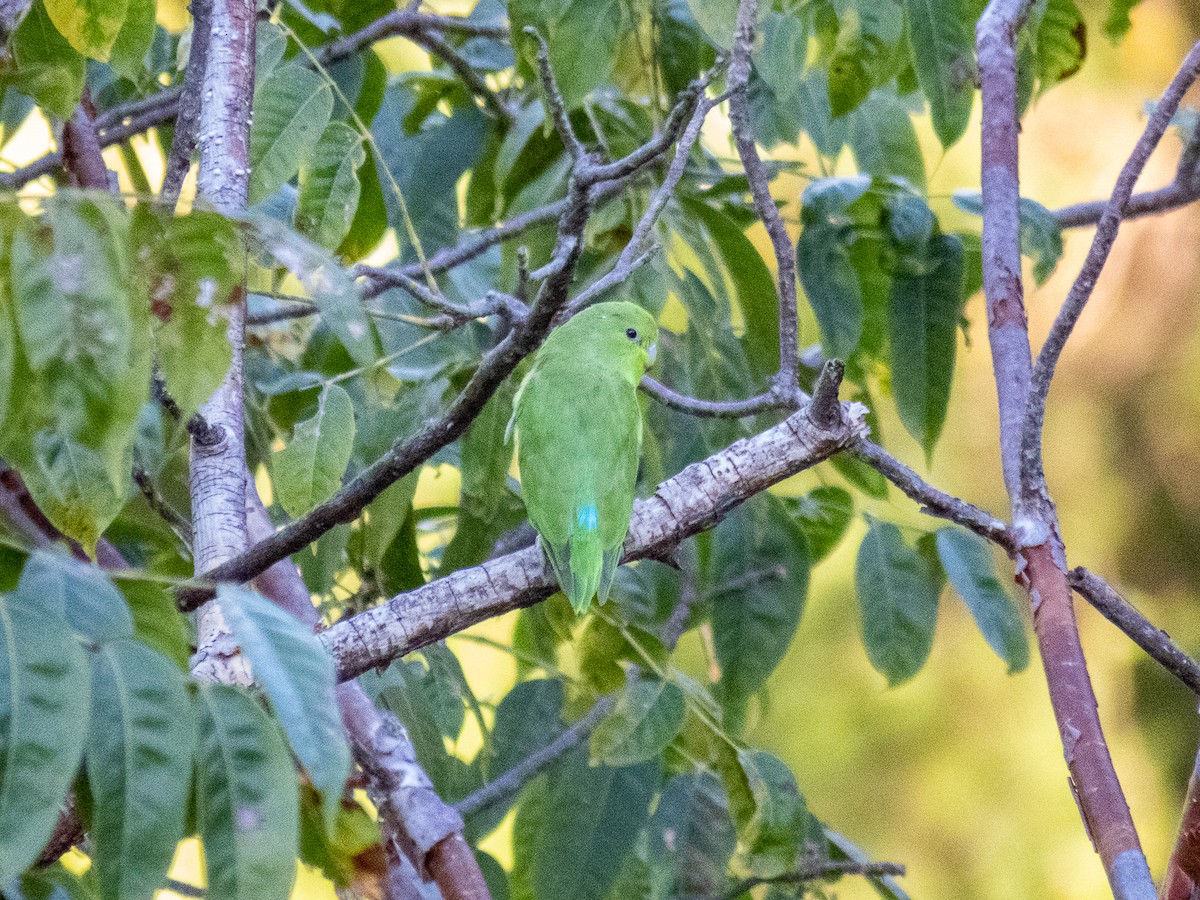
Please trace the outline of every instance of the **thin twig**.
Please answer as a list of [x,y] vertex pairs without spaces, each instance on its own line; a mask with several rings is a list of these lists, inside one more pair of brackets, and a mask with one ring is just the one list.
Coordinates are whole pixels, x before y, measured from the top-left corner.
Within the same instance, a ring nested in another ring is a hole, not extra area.
[[743,400],[721,401],[713,401],[698,399],[678,393],[655,379],[647,375],[643,377],[640,386],[645,392],[669,408],[701,418],[742,418],[768,411],[790,408],[790,404],[771,393],[760,394]]
[[482,99],[487,107],[499,118],[510,124],[515,120],[516,115],[512,108],[489,87],[485,78],[452,46],[443,39],[435,30],[413,32],[410,39],[436,57],[441,59],[470,90],[474,94]]
[[1083,567],[1076,567],[1067,576],[1073,589],[1152,658],[1195,693],[1200,695],[1200,664],[1181,649],[1166,632],[1156,627],[1114,589],[1106,580]]
[[769,234],[777,265],[777,289],[779,309],[779,370],[774,383],[774,390],[784,399],[791,399],[798,390],[799,362],[797,287],[795,252],[778,208],[770,191],[770,178],[758,154],[753,135],[749,110],[749,79],[756,26],[758,0],[740,0],[737,13],[735,34],[729,70],[730,118],[735,144],[749,183],[755,209]]
[[575,162],[577,169],[586,167],[588,160],[587,150],[576,134],[570,120],[564,99],[558,86],[550,60],[548,46],[545,39],[538,29],[532,26],[525,26],[524,33],[534,38],[538,44],[537,57],[538,70],[553,125],[569,154]]
[[546,746],[534,752],[499,777],[480,788],[458,803],[455,808],[465,819],[489,805],[512,798],[531,780],[564,755],[587,739],[591,733],[611,710],[616,702],[616,694],[608,694],[597,700],[587,714],[576,722]]
[[759,876],[747,878],[739,882],[724,896],[725,900],[736,900],[755,887],[766,885],[798,885],[817,880],[851,875],[873,878],[903,876],[907,873],[904,865],[890,862],[871,862],[863,863],[847,860],[813,861],[797,871],[771,876]]
[[1047,397],[1056,366],[1074,327],[1089,300],[1117,236],[1124,207],[1147,161],[1166,131],[1185,93],[1200,74],[1200,41],[1190,51],[1151,115],[1143,133],[1121,171],[1097,228],[1087,256],[1052,326],[1033,367],[1022,429],[1021,458],[1021,497],[1025,505],[1049,503],[1042,458],[1042,443]]

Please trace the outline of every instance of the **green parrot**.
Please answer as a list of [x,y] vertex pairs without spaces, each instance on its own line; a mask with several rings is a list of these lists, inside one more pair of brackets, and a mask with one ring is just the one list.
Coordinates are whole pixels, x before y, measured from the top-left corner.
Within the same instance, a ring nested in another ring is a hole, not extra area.
[[521,485],[530,521],[540,535],[541,544],[560,585],[578,614],[586,611],[594,595],[603,603],[607,599],[631,518],[642,435],[642,415],[636,392],[641,377],[655,359],[658,329],[654,316],[632,302],[604,302],[583,310],[549,335],[516,395],[505,441],[516,431]]

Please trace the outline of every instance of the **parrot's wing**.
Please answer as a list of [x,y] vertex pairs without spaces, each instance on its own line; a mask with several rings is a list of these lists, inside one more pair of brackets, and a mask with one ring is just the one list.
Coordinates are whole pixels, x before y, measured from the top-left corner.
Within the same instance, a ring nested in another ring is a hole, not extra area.
[[604,552],[602,558],[602,567],[599,582],[597,596],[599,604],[604,604],[609,596],[615,576],[616,570],[620,562],[623,546],[619,544],[616,548]]

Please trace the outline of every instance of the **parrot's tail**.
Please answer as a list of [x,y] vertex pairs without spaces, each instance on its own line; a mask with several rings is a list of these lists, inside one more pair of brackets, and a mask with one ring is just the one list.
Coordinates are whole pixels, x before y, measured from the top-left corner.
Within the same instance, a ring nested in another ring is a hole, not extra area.
[[571,529],[567,544],[555,546],[545,542],[546,553],[562,590],[566,593],[576,614],[581,615],[587,611],[593,597],[599,595],[599,602],[603,603],[607,600],[620,556],[621,546],[606,551],[601,543],[595,506],[585,506],[578,511],[575,527]]

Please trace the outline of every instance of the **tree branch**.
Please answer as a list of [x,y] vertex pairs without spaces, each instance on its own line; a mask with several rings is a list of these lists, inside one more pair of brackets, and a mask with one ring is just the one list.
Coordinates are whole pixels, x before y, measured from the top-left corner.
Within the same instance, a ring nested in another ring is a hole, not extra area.
[[[662,557],[686,538],[715,526],[731,509],[758,492],[849,447],[866,435],[865,410],[860,404],[848,404],[837,427],[825,431],[812,422],[806,408],[766,431],[735,443],[707,459],[690,466],[659,486],[653,497],[636,502],[622,561]],[[551,571],[543,563],[541,548],[535,546],[451,574],[338,622],[320,636],[337,663],[340,678],[346,679],[492,617],[539,602],[557,589]]]
[[186,70],[177,108],[171,147],[166,160],[164,177],[160,197],[172,205],[177,201],[191,164],[192,155],[195,149],[201,104],[201,93],[204,81],[211,27],[209,21],[209,0],[192,0],[190,7],[193,21],[192,38]]
[[729,70],[730,118],[734,140],[750,186],[755,208],[769,235],[777,264],[777,290],[779,309],[779,342],[780,364],[773,390],[783,399],[791,399],[798,391],[799,349],[795,251],[770,190],[769,177],[757,151],[750,122],[748,86],[755,33],[758,0],[740,0],[736,20],[736,27]]
[[62,128],[62,161],[70,182],[75,187],[105,191],[110,191],[110,173],[105,163],[97,134],[89,91],[85,90],[76,110]]
[[1100,219],[1088,254],[1052,326],[1033,367],[1023,422],[1021,452],[1021,493],[1023,504],[1049,503],[1042,457],[1042,444],[1047,396],[1057,363],[1075,325],[1085,308],[1117,237],[1123,210],[1147,161],[1166,131],[1186,91],[1200,74],[1200,42],[1197,42],[1186,56],[1179,70],[1158,103],[1133,151],[1119,174],[1111,196]]
[[1166,632],[1153,625],[1133,606],[1116,592],[1106,580],[1082,567],[1076,567],[1067,576],[1073,589],[1152,658],[1195,693],[1200,695],[1200,664],[1183,651]]
[[[243,430],[243,378],[245,287],[239,284],[228,307],[227,337],[232,349],[230,366],[221,385],[197,412],[204,429],[192,429],[189,481],[193,522],[193,550],[195,573],[201,575],[245,550],[248,545],[245,510],[247,479]],[[246,208],[249,186],[249,127],[254,86],[256,0],[196,0],[209,3],[210,30],[197,138],[201,154],[198,178],[198,194],[222,213],[233,214]],[[218,608],[214,604],[197,617],[197,650],[192,661],[192,672],[197,679],[250,684],[252,675]]]
[[747,878],[737,883],[734,888],[724,895],[725,900],[736,900],[755,887],[766,885],[800,885],[814,880],[851,875],[876,878],[903,876],[907,873],[903,864],[884,862],[858,862],[850,860],[825,860],[809,862],[797,871],[771,876]]
[[1021,432],[1030,382],[1031,362],[1021,279],[1018,208],[1019,204],[1016,33],[1029,7],[1029,0],[991,0],[977,26],[977,50],[983,101],[982,149],[983,227],[983,269],[993,367],[999,401],[1001,455],[1006,486],[1014,509],[1014,536],[1019,554],[1018,573],[1031,598],[1036,635],[1068,768],[1085,827],[1103,863],[1116,898],[1153,898],[1153,883],[1103,733],[1074,615],[1071,590],[1066,578],[1066,559],[1052,504],[1048,501],[1029,509],[1021,500]]

